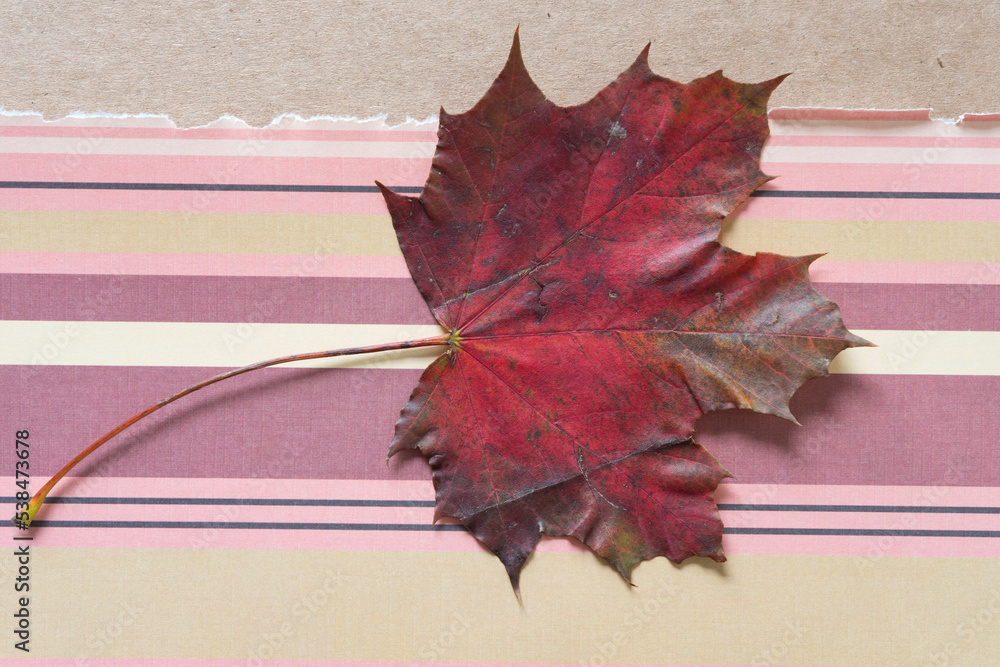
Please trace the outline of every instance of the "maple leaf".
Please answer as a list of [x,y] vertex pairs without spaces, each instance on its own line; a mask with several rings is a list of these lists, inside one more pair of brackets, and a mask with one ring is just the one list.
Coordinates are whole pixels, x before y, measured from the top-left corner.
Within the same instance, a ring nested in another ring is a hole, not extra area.
[[738,84],[716,73],[683,85],[654,74],[647,65],[648,45],[631,67],[586,104],[563,108],[549,101],[526,73],[516,35],[506,66],[483,98],[465,114],[440,114],[439,140],[428,179],[419,199],[395,194],[380,184],[410,272],[438,322],[450,332],[447,351],[427,368],[400,416],[389,454],[418,449],[430,462],[436,494],[435,518],[455,517],[503,562],[516,592],[521,568],[542,535],[576,537],[628,578],[638,562],[662,555],[677,563],[692,555],[723,561],[722,524],[712,495],[727,471],[692,438],[695,420],[708,411],[742,407],[791,419],[787,401],[805,380],[826,374],[830,360],[845,348],[869,344],[845,330],[837,306],[812,289],[807,268],[817,256],[742,255],[717,242],[722,219],[768,178],[758,166],[767,133],[766,101],[783,76],[758,84]]

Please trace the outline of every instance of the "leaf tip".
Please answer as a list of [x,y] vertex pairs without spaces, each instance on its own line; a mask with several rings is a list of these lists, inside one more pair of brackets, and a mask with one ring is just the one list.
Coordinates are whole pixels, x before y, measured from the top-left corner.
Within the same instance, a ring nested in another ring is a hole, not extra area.
[[508,57],[508,65],[515,63],[519,64],[521,69],[524,69],[520,46],[519,31],[519,24],[515,29],[512,41],[512,45]]
[[517,599],[519,604],[523,606],[523,602],[519,585],[519,579],[521,566],[518,564],[513,567],[509,564],[505,562],[504,564],[510,580],[513,591]]
[[414,198],[396,193],[376,179],[375,183],[383,197],[387,207],[395,220],[397,216],[404,217],[411,209]]
[[758,84],[768,95],[776,89],[791,73],[785,73],[771,79]]
[[638,56],[635,62],[636,65],[647,66],[648,68],[648,59],[649,51],[651,47],[651,42],[647,42],[647,43]]
[[849,342],[848,347],[878,347],[878,345],[848,331],[847,334],[847,339]]

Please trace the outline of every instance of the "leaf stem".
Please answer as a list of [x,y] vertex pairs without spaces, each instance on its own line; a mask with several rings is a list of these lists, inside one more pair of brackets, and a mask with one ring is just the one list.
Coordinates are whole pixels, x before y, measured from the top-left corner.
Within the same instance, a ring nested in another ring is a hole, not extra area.
[[30,500],[27,508],[13,517],[13,523],[24,530],[28,528],[53,487],[80,462],[101,446],[131,426],[157,411],[181,398],[211,385],[236,376],[272,366],[294,362],[310,360],[440,345],[452,345],[449,334],[443,336],[400,342],[292,355],[271,359],[228,371],[188,387],[132,416],[101,437],[77,455],[52,477]]

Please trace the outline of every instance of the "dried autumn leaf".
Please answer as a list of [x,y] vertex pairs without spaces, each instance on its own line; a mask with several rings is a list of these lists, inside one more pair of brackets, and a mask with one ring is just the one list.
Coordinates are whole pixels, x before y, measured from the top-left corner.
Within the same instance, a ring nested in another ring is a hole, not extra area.
[[836,305],[814,292],[807,272],[814,257],[745,256],[717,242],[722,219],[768,178],[758,166],[767,131],[766,101],[783,76],[760,84],[739,84],[716,73],[683,85],[655,75],[647,66],[647,47],[632,66],[588,103],[563,109],[547,100],[525,70],[516,33],[507,64],[485,96],[468,112],[454,116],[441,111],[438,147],[421,197],[400,196],[381,186],[410,272],[438,322],[450,332],[448,352],[426,369],[402,414],[388,455],[415,448],[430,460],[436,492],[436,518],[454,516],[502,560],[516,592],[521,568],[542,535],[575,537],[613,564],[627,580],[637,562],[663,555],[676,562],[695,555],[723,561],[722,526],[712,495],[727,472],[692,438],[694,421],[712,409],[746,408],[791,419],[787,401],[805,380],[826,374],[830,360],[845,348],[868,344],[845,329]]

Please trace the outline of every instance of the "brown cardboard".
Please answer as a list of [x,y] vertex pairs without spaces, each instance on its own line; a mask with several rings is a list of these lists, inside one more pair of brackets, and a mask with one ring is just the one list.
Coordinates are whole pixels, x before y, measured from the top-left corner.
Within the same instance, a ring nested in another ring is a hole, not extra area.
[[0,104],[5,110],[36,111],[53,120],[72,112],[163,113],[184,127],[207,123],[227,113],[261,126],[283,113],[366,117],[386,113],[391,122],[436,115],[439,105],[456,112],[471,107],[501,67],[515,27],[520,24],[524,57],[533,77],[556,103],[582,102],[629,64],[647,41],[652,42],[650,62],[656,72],[683,82],[720,68],[737,80],[760,80],[785,72],[794,73],[772,97],[772,107],[931,108],[935,117],[1000,111],[996,84],[1000,59],[1000,3],[972,0],[805,3],[788,0],[681,2],[441,2],[176,2],[124,3],[20,0],[0,6]]

